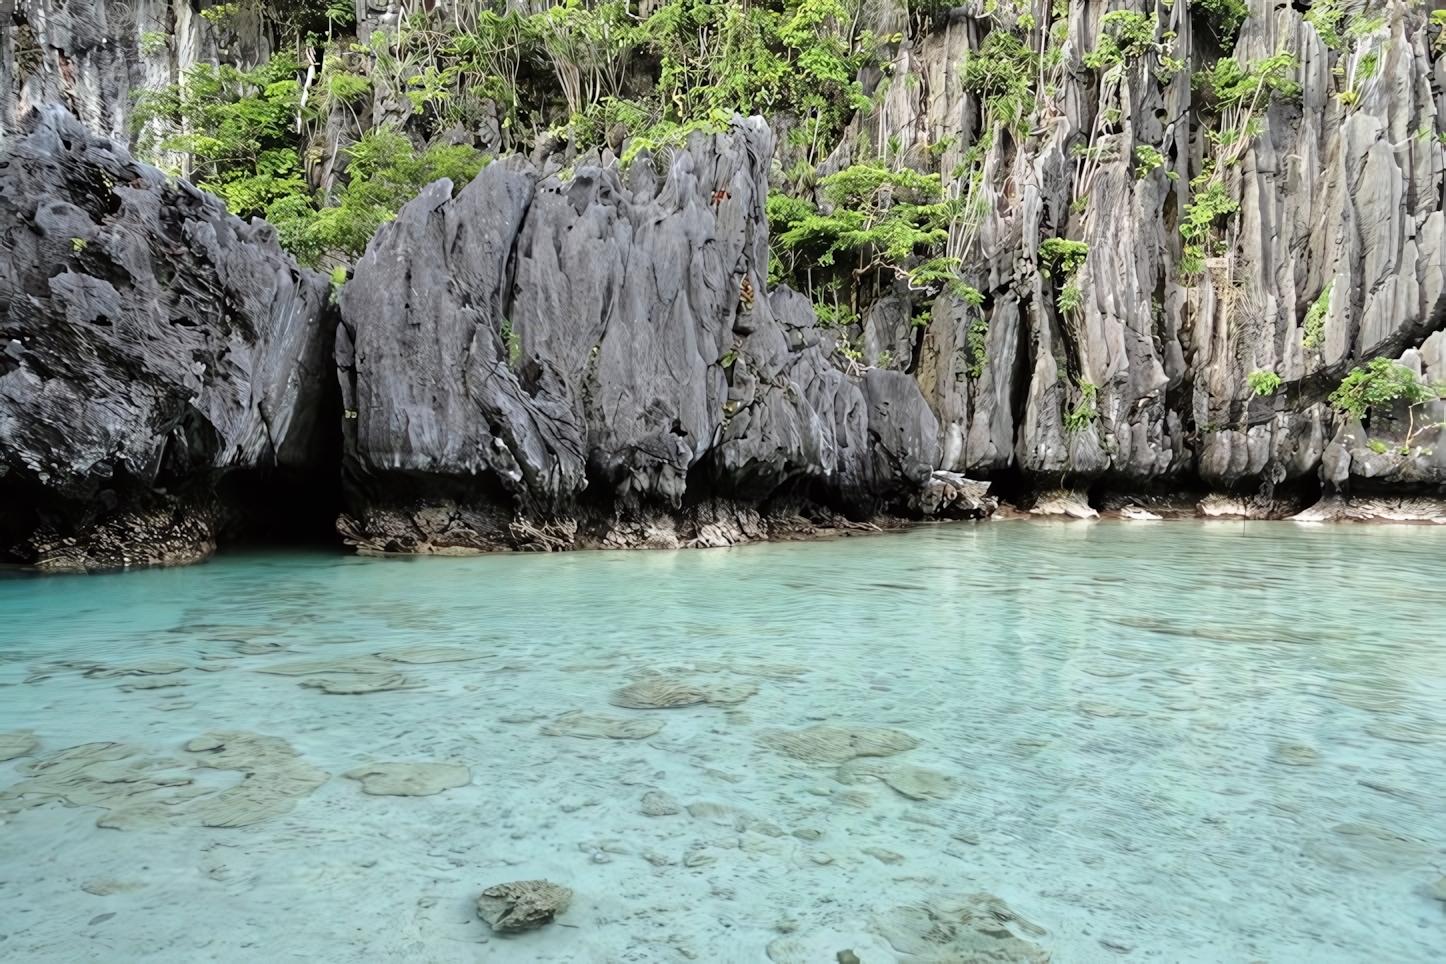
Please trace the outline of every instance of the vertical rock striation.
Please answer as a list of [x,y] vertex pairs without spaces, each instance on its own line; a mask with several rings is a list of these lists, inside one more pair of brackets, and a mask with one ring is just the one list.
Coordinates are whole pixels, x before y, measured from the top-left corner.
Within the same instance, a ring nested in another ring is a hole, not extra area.
[[0,554],[49,569],[89,569],[196,561],[210,553],[226,506],[218,504],[216,486],[238,470],[325,468],[334,416],[327,278],[295,267],[266,222],[245,223],[227,213],[220,201],[132,160],[122,147],[88,132],[73,116],[54,106],[32,118],[30,132],[0,147],[0,443]]
[[[1441,485],[1435,430],[1411,438],[1425,450],[1397,458],[1385,475],[1358,424],[1329,411],[1324,398],[1352,368],[1378,356],[1401,357],[1431,380],[1442,379],[1441,301],[1446,253],[1441,176],[1446,165],[1440,47],[1425,7],[1404,0],[1283,4],[1254,0],[1230,45],[1220,51],[1208,8],[1199,3],[967,3],[903,46],[895,65],[917,79],[860,128],[864,140],[898,138],[907,150],[942,144],[945,174],[975,145],[985,145],[973,173],[985,205],[963,248],[966,275],[987,296],[981,309],[947,297],[934,306],[915,375],[940,422],[943,468],[978,474],[1017,473],[1031,487],[1126,492],[1213,489],[1254,497],[1259,513],[1286,512],[1274,489],[1284,483],[1299,496],[1357,485]],[[995,116],[990,89],[970,88],[960,66],[990,53],[995,32],[1009,32],[1046,55],[1029,92],[1033,113],[1021,126]],[[1230,125],[1246,118],[1223,109],[1191,72],[1231,56],[1247,71],[1282,53],[1289,57],[1278,87],[1251,101],[1250,136],[1232,143]],[[1199,270],[1191,270],[1179,228],[1214,170],[1231,211],[1216,221]],[[1065,309],[1040,251],[1050,238],[1085,242],[1089,256],[1072,280],[1081,304]],[[1104,17],[1137,14],[1151,41],[1112,64],[1086,63],[1120,29]],[[1372,431],[1398,445],[1408,433],[1405,411],[1377,414]],[[1276,374],[1284,384],[1274,395],[1257,395],[1248,379],[1255,372]],[[1311,334],[1303,324],[1313,302],[1325,310],[1322,328]],[[1320,34],[1333,21],[1340,35]]]
[[[203,4],[185,0],[12,0],[0,28],[0,138],[24,135],[29,111],[49,103],[62,104],[92,131],[122,142],[130,141],[133,93],[144,88],[156,89],[177,81],[185,70],[199,63],[227,63],[253,67],[272,56],[272,29],[259,6],[251,3]],[[209,8],[224,8],[227,14],[206,19],[199,11]]]
[[447,552],[513,546],[726,544],[762,535],[769,514],[794,515],[804,503],[861,517],[919,495],[937,467],[937,422],[912,379],[880,368],[851,376],[830,362],[834,336],[819,329],[810,302],[787,288],[767,292],[766,172],[773,152],[773,135],[761,119],[738,119],[722,135],[695,135],[660,174],[647,157],[632,165],[625,180],[616,168],[581,166],[569,180],[542,176],[520,157],[494,163],[453,198],[449,182],[434,184],[376,236],[342,293],[337,355],[342,375],[352,512],[340,524],[350,541],[367,548]]

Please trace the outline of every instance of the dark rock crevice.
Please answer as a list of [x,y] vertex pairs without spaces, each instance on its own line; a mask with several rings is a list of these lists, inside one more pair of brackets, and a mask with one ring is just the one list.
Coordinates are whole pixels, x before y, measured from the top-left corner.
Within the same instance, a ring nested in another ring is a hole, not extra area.
[[306,505],[320,475],[335,478],[335,387],[328,280],[298,267],[282,252],[270,225],[231,217],[219,200],[133,160],[122,147],[91,134],[66,111],[52,106],[32,116],[28,135],[7,142],[0,159],[0,334],[7,361],[0,373],[0,458],[7,505],[0,527],[0,551],[6,560],[53,570],[89,570],[198,561],[213,551],[218,530],[233,529],[249,498],[220,499],[220,493],[279,486],[295,493],[272,504]]

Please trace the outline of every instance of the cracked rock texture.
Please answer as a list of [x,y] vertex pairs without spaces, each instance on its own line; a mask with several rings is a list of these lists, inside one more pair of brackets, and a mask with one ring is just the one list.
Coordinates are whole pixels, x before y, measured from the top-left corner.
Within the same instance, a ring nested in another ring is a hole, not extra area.
[[[1411,455],[1373,454],[1361,425],[1330,412],[1324,398],[1352,368],[1376,356],[1400,357],[1432,381],[1446,376],[1438,310],[1446,280],[1446,216],[1442,209],[1445,64],[1425,5],[1393,0],[1313,5],[1343,11],[1344,49],[1331,49],[1304,14],[1313,4],[1251,0],[1237,38],[1220,51],[1200,4],[1157,4],[1143,0],[1052,5],[973,0],[901,46],[892,71],[918,80],[889,87],[884,108],[855,127],[878,144],[896,136],[906,157],[924,157],[929,144],[945,147],[937,168],[947,174],[976,143],[988,143],[979,170],[986,211],[963,253],[966,277],[986,296],[982,308],[941,297],[921,341],[916,377],[940,422],[941,468],[980,476],[1018,472],[1030,487],[1131,491],[1213,489],[1256,494],[1280,513],[1290,504],[1270,500],[1274,486],[1436,489],[1446,478],[1446,454],[1437,454],[1435,430],[1413,436]],[[1221,127],[1189,73],[1223,56],[1254,64],[1281,50],[1294,56],[1299,95],[1267,99],[1258,112],[1262,127],[1223,176],[1227,196],[1238,205],[1198,275],[1181,274],[1180,213],[1196,198],[1191,186],[1213,148],[1206,132]],[[979,53],[991,31],[1007,29],[1062,50],[1060,66],[1046,72],[1026,129],[988,137],[984,98],[962,85],[958,65]],[[1146,15],[1157,47],[1109,72],[1084,65],[1112,10]],[[1084,297],[1079,310],[1064,312],[1038,254],[1042,242],[1055,237],[1087,242],[1090,252],[1075,281]],[[1405,409],[1376,413],[1369,435],[1399,447],[1411,429]],[[1329,286],[1320,343],[1307,346],[1303,318]],[[1254,371],[1275,372],[1285,383],[1274,397],[1257,397],[1246,380]],[[1067,430],[1065,416],[1085,406],[1097,414],[1082,430]],[[866,352],[886,326],[873,313],[862,330]],[[1164,163],[1142,170],[1136,151],[1157,149]],[[897,369],[905,367],[911,352],[882,342]],[[1442,420],[1442,405],[1435,402],[1414,424]],[[971,328],[985,340],[982,358],[967,344]],[[1161,49],[1186,64],[1172,70]]]
[[569,181],[543,176],[519,157],[495,163],[455,196],[446,180],[431,186],[377,234],[342,293],[337,358],[342,377],[351,514],[340,523],[349,540],[366,549],[472,551],[501,546],[650,545],[724,544],[747,540],[762,524],[753,508],[808,502],[861,518],[916,495],[930,483],[938,458],[938,421],[910,376],[878,368],[850,376],[831,361],[834,335],[819,328],[810,302],[785,287],[768,292],[766,194],[774,136],[761,119],[737,119],[726,134],[694,136],[662,173],[645,157],[627,172],[583,164]]
[[210,553],[225,508],[217,504],[216,486],[234,471],[313,468],[327,453],[319,437],[331,428],[331,335],[325,320],[329,281],[322,275],[300,269],[280,250],[270,225],[233,218],[217,199],[134,161],[122,147],[90,133],[71,114],[52,106],[32,118],[30,133],[0,147],[0,554],[49,569],[78,570],[197,561]]
[[52,103],[64,105],[92,131],[125,142],[131,137],[130,121],[134,91],[175,82],[187,68],[199,63],[257,64],[271,57],[270,31],[258,10],[244,3],[234,5],[234,13],[213,23],[201,16],[200,9],[220,5],[189,0],[12,0],[0,34],[0,86],[9,96],[0,97],[0,139],[24,135],[27,116],[33,108]]

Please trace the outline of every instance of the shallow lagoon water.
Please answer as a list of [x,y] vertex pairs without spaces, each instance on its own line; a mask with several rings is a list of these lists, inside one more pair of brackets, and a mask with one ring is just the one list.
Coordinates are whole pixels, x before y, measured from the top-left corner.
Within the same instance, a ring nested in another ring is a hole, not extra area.
[[[769,961],[830,961],[849,948],[866,964],[917,960],[886,940],[877,915],[961,895],[992,894],[1045,933],[1008,926],[1062,963],[1141,959],[1174,962],[1432,961],[1446,957],[1446,906],[1429,895],[1446,870],[1446,619],[1439,608],[1446,532],[1422,527],[1309,527],[1266,523],[1070,524],[1002,523],[938,526],[899,535],[713,550],[381,560],[302,552],[230,554],[195,568],[94,577],[0,579],[0,733],[31,729],[39,745],[0,767],[0,796],[64,748],[100,742],[125,744],[124,764],[174,779],[127,784],[158,799],[119,830],[96,826],[112,809],[0,798],[0,959],[29,962],[358,961]],[[197,769],[194,737],[243,731],[280,738],[329,778],[268,819],[243,827],[204,827],[190,809],[242,782],[238,770]],[[470,660],[394,664],[404,688],[341,694],[262,670],[297,661],[412,652],[419,646],[467,649]],[[823,724],[906,731],[919,745],[856,770],[788,757],[767,734]],[[573,888],[575,899],[555,924],[513,938],[492,934],[473,906],[484,886],[539,877]],[[343,772],[385,761],[465,764],[472,782],[428,797],[371,796]],[[661,675],[743,701],[638,710],[609,704],[618,688]],[[563,736],[575,711],[658,731],[635,739]],[[878,780],[874,763],[922,768],[941,778],[917,800]],[[679,813],[645,815],[647,793],[677,801]],[[167,674],[113,675],[162,662],[187,667]],[[97,792],[113,810],[129,807],[110,783]]]

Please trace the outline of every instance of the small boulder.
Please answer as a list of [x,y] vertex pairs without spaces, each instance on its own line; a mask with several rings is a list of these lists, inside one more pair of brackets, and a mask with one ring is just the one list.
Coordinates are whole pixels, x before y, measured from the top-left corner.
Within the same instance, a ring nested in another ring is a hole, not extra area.
[[533,880],[504,883],[487,888],[477,900],[478,914],[496,931],[513,932],[537,928],[553,921],[556,915],[566,910],[572,898],[572,890],[545,880]]

